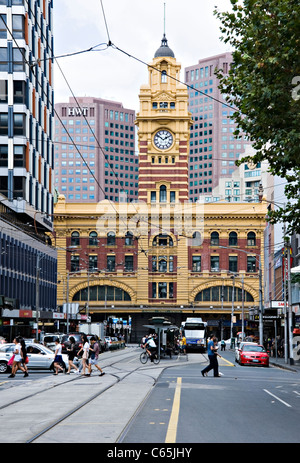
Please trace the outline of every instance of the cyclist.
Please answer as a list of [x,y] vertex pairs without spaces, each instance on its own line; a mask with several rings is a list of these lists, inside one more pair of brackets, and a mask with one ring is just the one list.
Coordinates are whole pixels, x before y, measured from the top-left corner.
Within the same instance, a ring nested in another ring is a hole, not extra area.
[[154,355],[157,351],[157,347],[155,342],[152,336],[149,336],[145,344],[144,343],[144,347],[149,355],[151,362],[153,362],[153,353]]

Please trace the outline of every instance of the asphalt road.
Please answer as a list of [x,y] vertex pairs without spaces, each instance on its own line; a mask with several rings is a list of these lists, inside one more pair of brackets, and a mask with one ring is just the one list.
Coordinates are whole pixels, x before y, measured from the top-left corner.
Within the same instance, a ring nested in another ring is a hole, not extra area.
[[123,443],[207,443],[299,443],[300,401],[300,382],[298,373],[271,367],[267,368],[248,366],[241,366],[234,363],[233,352],[227,351],[219,361],[221,378],[214,378],[211,371],[208,377],[202,377],[201,370],[204,366],[186,361],[186,364],[166,369],[160,377],[150,396],[122,437]]

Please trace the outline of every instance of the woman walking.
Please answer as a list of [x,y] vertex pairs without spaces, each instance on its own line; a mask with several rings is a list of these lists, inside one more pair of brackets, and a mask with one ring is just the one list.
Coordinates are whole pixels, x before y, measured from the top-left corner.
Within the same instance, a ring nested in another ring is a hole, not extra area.
[[13,343],[15,344],[14,355],[14,359],[12,367],[12,372],[9,378],[11,378],[15,377],[15,375],[18,369],[21,369],[25,374],[26,372],[26,370],[21,366],[22,360],[22,353],[21,349],[20,338],[18,337],[16,338],[14,338]]
[[74,368],[78,374],[79,370],[74,364],[73,361],[76,354],[75,351],[75,339],[72,335],[69,339],[70,341],[70,347],[67,349],[68,353],[69,366],[68,369],[67,374],[70,374],[71,368]]
[[22,337],[20,340],[21,349],[22,363],[25,370],[25,372],[24,377],[28,377],[28,371],[27,367],[26,360],[28,361],[26,345],[24,340]]
[[82,342],[82,346],[80,350],[78,351],[77,355],[79,355],[81,351],[83,351],[82,360],[82,371],[83,371],[82,375],[84,376],[85,374],[85,370],[88,366],[88,361],[90,346],[87,336],[84,334],[82,334],[81,337]]
[[56,375],[58,375],[58,370],[62,371],[63,373],[64,369],[61,365],[63,363],[62,354],[62,347],[58,339],[57,338],[55,342],[56,344],[55,356],[54,361],[54,367],[56,371],[57,372],[53,374]]

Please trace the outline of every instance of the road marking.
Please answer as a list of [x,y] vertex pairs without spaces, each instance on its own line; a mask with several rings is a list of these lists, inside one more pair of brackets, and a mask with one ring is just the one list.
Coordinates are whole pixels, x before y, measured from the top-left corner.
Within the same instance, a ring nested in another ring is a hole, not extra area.
[[276,399],[282,403],[286,406],[292,408],[292,406],[287,403],[270,392],[268,390],[264,389],[263,389],[264,391]]
[[293,391],[295,394],[300,396],[300,393],[296,391]]
[[182,378],[178,377],[175,391],[172,409],[165,441],[165,443],[176,443],[176,439],[178,423],[179,414],[180,406],[180,400],[181,390]]

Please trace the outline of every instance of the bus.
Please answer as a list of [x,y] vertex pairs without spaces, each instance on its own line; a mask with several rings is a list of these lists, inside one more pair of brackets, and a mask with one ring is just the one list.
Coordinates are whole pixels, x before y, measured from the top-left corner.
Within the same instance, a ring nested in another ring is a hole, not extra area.
[[181,333],[185,336],[187,345],[187,349],[191,349],[201,351],[203,352],[206,351],[207,345],[207,322],[205,322],[200,318],[187,318],[185,322],[182,322],[181,327]]

